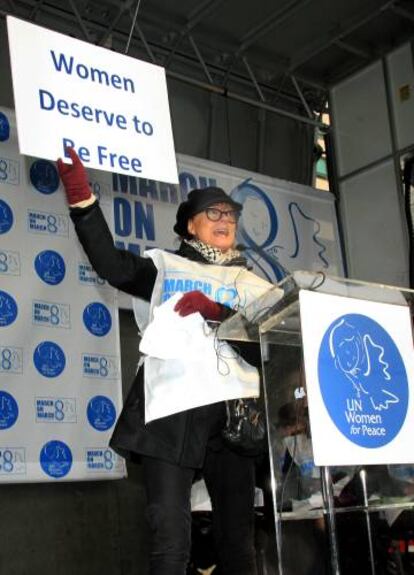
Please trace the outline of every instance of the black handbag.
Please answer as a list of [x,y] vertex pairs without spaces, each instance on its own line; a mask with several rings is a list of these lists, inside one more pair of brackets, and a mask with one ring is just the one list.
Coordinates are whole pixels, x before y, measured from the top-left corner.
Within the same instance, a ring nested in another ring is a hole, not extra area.
[[264,413],[260,407],[257,399],[253,398],[226,400],[227,421],[225,427],[222,431],[222,435],[226,445],[235,451],[243,455],[255,456],[264,453],[266,446],[266,426]]

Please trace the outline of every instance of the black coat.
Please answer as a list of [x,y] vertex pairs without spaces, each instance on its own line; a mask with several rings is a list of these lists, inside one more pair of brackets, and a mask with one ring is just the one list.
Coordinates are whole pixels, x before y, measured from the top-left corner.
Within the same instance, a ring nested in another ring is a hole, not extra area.
[[[225,411],[224,402],[192,409],[155,420],[145,425],[144,418],[144,398],[143,367],[138,373],[127,397],[110,442],[110,446],[125,458],[142,454],[156,457],[188,467],[202,467],[207,441],[212,449],[220,449],[221,443],[220,432],[225,423]],[[88,208],[71,210],[71,216],[79,239],[92,265],[99,276],[106,280],[113,286],[131,295],[150,301],[157,273],[157,269],[151,258],[143,258],[125,250],[115,248],[112,236],[97,202]],[[260,356],[257,344],[242,344],[242,355],[250,363],[260,366]],[[186,243],[182,243],[177,254],[193,261],[208,264],[201,254]],[[223,308],[223,319],[228,313],[227,308]]]

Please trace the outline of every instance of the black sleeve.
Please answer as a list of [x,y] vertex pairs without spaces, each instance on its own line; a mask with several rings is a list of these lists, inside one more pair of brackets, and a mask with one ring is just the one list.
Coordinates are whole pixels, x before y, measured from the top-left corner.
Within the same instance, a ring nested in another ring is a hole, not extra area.
[[157,273],[157,269],[151,258],[140,257],[126,250],[119,249],[115,247],[113,238],[106,221],[99,206],[99,202],[97,201],[92,205],[86,208],[72,208],[70,214],[79,240],[91,264],[99,276],[107,281],[112,286],[134,296],[140,297],[146,300],[150,300]]

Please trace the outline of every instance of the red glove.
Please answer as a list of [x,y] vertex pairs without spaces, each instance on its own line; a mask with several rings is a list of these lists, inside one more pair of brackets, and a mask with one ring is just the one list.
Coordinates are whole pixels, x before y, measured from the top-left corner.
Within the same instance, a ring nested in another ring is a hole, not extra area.
[[72,161],[71,165],[63,163],[60,157],[57,161],[57,168],[66,192],[67,200],[69,205],[73,205],[85,200],[87,200],[92,196],[86,171],[79,157],[73,148],[65,148]]
[[179,301],[175,304],[174,310],[178,312],[180,316],[186,316],[196,312],[198,312],[206,319],[216,321],[220,321],[222,314],[222,306],[211,300],[200,291],[195,290],[185,293]]

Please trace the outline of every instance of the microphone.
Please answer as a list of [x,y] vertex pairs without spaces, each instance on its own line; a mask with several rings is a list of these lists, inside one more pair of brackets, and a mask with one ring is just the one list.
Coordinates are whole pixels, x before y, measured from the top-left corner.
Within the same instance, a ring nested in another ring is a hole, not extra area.
[[[235,247],[235,249],[241,253],[242,253],[248,250],[247,246],[246,246],[243,244],[237,244]],[[252,271],[254,268],[255,267],[246,260],[248,259],[243,256],[243,257],[245,259],[246,265],[245,263],[247,271]]]

